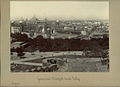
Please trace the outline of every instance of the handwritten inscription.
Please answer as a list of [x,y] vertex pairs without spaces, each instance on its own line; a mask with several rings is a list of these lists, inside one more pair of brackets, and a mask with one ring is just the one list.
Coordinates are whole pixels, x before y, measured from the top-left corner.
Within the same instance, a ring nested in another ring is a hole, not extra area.
[[[40,77],[38,76],[35,78],[39,84],[41,82],[45,81],[43,82],[48,81],[60,81],[58,82],[67,81],[65,82],[69,81],[73,81],[80,82],[80,78],[76,76],[66,77],[59,77],[55,76],[49,77]],[[12,81],[11,83],[13,87],[19,87],[21,82],[17,81]]]
[[65,77],[56,77],[52,76],[54,77],[48,77],[40,78],[42,77],[37,77],[38,82],[45,81],[60,81],[58,82],[65,81],[75,81],[80,82],[80,78],[76,77],[77,76]]

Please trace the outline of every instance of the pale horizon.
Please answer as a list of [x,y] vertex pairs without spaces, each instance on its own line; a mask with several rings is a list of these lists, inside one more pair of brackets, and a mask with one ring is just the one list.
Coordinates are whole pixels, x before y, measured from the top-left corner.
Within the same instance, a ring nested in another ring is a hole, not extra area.
[[10,4],[10,18],[12,19],[29,18],[27,19],[34,17],[34,16],[38,18],[42,19],[46,18],[50,20],[54,20],[58,19],[65,20],[72,20],[77,19],[75,20],[84,19],[93,19],[108,20],[109,18],[109,2],[107,1],[11,1]]

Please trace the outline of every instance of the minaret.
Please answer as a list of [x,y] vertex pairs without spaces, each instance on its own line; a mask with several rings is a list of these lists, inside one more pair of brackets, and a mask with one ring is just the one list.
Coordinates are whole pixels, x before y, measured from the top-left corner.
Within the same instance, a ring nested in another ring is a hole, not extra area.
[[47,26],[47,18],[45,18],[44,30],[46,34]]
[[20,25],[20,33],[23,32],[23,21],[19,21]]

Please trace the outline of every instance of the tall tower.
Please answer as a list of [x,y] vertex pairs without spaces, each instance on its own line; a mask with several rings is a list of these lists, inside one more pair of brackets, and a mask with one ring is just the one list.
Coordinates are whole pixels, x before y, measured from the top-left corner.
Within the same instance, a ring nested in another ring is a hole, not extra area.
[[56,20],[56,29],[59,29],[59,20]]
[[23,32],[23,21],[19,21],[20,25],[20,33]]

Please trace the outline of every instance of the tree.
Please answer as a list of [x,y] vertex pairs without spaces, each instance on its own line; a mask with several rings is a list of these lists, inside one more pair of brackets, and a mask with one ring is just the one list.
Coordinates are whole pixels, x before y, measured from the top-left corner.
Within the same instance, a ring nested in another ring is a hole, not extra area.
[[19,56],[21,57],[25,55],[25,53],[23,53],[23,51],[22,47],[18,47],[16,48],[17,56]]
[[91,42],[89,42],[86,47],[85,46],[83,53],[84,51],[85,56],[89,57],[93,56],[94,57],[100,57],[103,51],[102,47],[95,41]]

